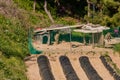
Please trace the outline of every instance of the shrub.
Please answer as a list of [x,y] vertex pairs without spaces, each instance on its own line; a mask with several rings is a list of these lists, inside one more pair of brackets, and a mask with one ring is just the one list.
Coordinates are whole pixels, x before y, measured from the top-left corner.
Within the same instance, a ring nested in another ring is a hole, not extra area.
[[116,44],[113,49],[114,49],[114,51],[118,52],[120,55],[120,44]]

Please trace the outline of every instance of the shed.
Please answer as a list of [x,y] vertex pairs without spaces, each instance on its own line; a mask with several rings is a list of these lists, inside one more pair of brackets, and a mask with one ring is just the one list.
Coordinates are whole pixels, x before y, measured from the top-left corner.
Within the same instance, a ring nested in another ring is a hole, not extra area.
[[[101,26],[97,24],[98,25],[91,24],[87,24],[83,25],[80,29],[76,29],[73,31],[83,33],[85,33],[83,34],[90,33],[92,34],[92,45],[94,48],[95,40],[95,38],[98,44],[99,42],[99,45],[103,45],[104,41],[104,37],[102,33],[104,29],[105,30],[110,29],[110,28],[105,26]],[[84,45],[86,43],[85,40],[85,36],[83,37]]]

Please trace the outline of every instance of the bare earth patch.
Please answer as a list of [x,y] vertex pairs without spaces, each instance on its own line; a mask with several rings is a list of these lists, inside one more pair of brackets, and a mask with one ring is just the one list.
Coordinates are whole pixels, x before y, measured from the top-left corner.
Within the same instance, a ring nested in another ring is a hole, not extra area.
[[[120,68],[120,64],[119,62],[120,58],[117,54],[113,54],[113,50],[111,49],[100,48],[96,47],[93,50],[92,46],[85,46],[82,44],[75,42],[73,42],[70,44],[71,43],[65,42],[62,43],[57,45],[49,45],[49,46],[44,44],[44,45],[33,43],[35,44],[33,44],[35,48],[39,50],[43,50],[44,52],[45,53],[35,56],[34,54],[30,59],[25,61],[26,67],[27,65],[27,70],[26,74],[27,74],[29,80],[42,80],[40,74],[39,75],[39,70],[37,62],[37,56],[44,55],[46,55],[48,57],[51,67],[52,72],[55,78],[55,80],[66,80],[65,76],[62,70],[62,68],[59,61],[59,57],[62,55],[65,55],[69,57],[67,58],[69,58],[72,65],[77,75],[80,79],[81,80],[88,80],[88,79],[85,73],[81,67],[80,66],[79,60],[80,56],[88,56],[91,63],[94,68],[98,73],[104,80],[114,80],[113,77],[112,77],[104,66],[99,58],[100,55],[107,53],[110,55],[113,61],[114,62],[116,63],[119,68]],[[71,45],[75,44],[74,45],[72,48],[70,47]]]

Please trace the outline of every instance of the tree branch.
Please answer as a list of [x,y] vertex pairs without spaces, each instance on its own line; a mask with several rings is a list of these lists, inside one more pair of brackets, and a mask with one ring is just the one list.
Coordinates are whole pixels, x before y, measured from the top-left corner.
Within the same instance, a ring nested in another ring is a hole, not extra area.
[[36,4],[36,0],[34,0],[33,7],[33,12],[35,12]]
[[52,17],[50,12],[48,11],[47,6],[47,1],[45,0],[44,5],[44,9],[52,23],[54,23],[54,21]]

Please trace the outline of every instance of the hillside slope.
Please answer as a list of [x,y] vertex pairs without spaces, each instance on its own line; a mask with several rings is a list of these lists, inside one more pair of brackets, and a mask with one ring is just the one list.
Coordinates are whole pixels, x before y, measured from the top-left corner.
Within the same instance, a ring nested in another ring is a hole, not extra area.
[[33,26],[38,25],[39,22],[40,24],[40,19],[43,19],[42,15],[37,15],[28,11],[18,8],[18,6],[12,1],[14,0],[0,0],[0,80],[27,80],[26,73],[25,75],[26,69],[26,68],[24,64],[24,60],[23,60],[25,56],[29,55],[29,52],[27,46],[27,34],[29,27]]

